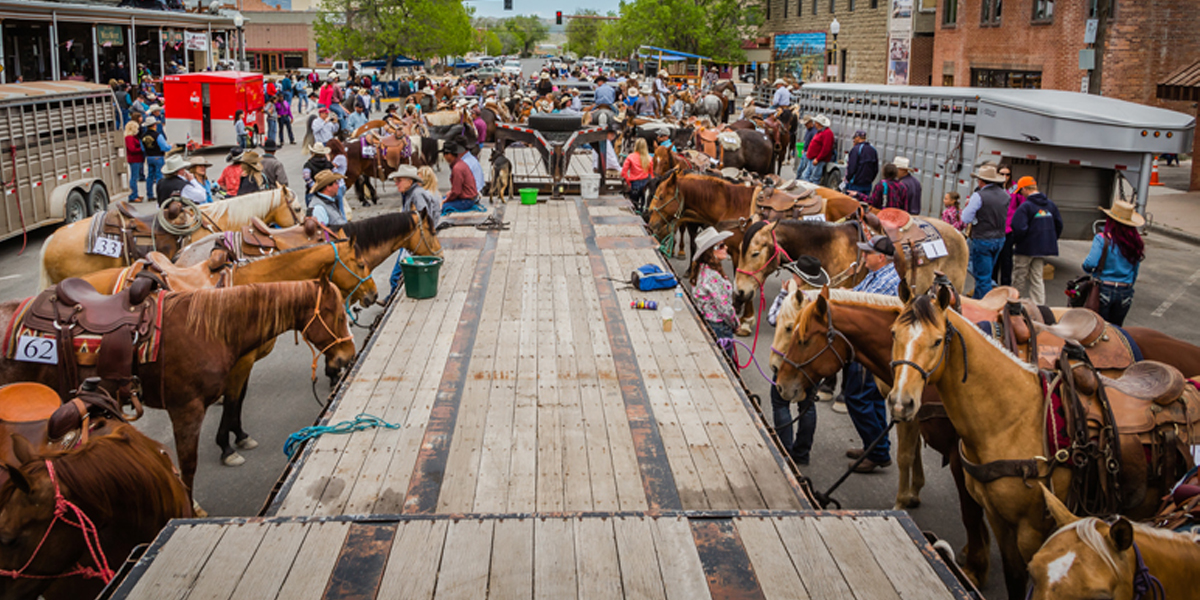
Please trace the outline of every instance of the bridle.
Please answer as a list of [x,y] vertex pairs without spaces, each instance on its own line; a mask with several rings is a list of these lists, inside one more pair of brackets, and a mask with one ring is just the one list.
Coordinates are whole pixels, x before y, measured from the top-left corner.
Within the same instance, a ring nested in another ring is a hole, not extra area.
[[[799,363],[788,358],[787,353],[779,351],[773,345],[770,350],[778,356],[787,364],[802,374],[810,387],[818,385],[819,381],[815,380],[804,368],[813,363],[827,352],[831,351],[839,362],[838,371],[856,360],[856,353],[853,345],[845,335],[833,326],[832,311],[826,310],[826,324],[825,345],[815,354],[809,358]],[[843,357],[841,353],[836,347],[834,341],[840,338],[846,345],[849,352],[848,357]]]
[[946,330],[943,338],[942,351],[936,364],[928,372],[920,365],[915,362],[906,359],[892,360],[889,367],[894,371],[897,366],[906,366],[916,370],[921,377],[923,382],[928,385],[930,378],[947,362],[948,348],[953,338],[957,337],[962,348],[964,360],[962,383],[966,383],[968,376],[968,362],[966,358],[967,352],[965,339],[947,317],[945,323]]
[[[651,212],[657,215],[665,221],[669,236],[675,232],[685,210],[685,206],[681,197],[681,188],[679,180],[679,167],[674,167],[663,179],[670,177],[674,177],[674,194],[672,200],[659,207],[650,207]],[[677,204],[677,209],[672,217],[667,218],[665,209],[673,203]]]
[[[317,286],[318,291],[313,313],[301,330],[297,333],[297,337],[303,336],[306,344],[312,352],[313,356],[311,370],[312,381],[316,382],[316,370],[319,357],[332,347],[344,342],[353,340],[353,334],[351,333],[344,337],[339,337],[325,321],[320,312],[321,302],[324,289],[324,285],[318,282]],[[319,322],[333,340],[318,352],[316,346],[308,340],[307,332],[314,322]]]
[[[44,462],[55,492],[54,505],[54,516],[38,544],[25,564],[16,570],[0,570],[0,576],[14,579],[54,579],[75,576],[100,579],[107,585],[116,575],[109,566],[100,541],[97,527],[77,505],[67,500],[62,494],[52,461],[47,459]],[[98,566],[99,570],[78,563],[71,571],[53,575],[35,575],[24,572],[30,567],[45,544],[55,524],[60,521],[81,530],[85,544],[93,562]],[[67,514],[72,513],[77,521],[70,520]]]
[[362,277],[352,269],[341,259],[339,250],[337,246],[337,242],[328,242],[329,246],[333,249],[335,262],[335,267],[340,266],[348,272],[353,277],[357,279],[357,283],[346,296],[343,303],[343,307],[350,321],[356,325],[358,324],[356,316],[351,313],[351,308],[352,299],[357,292],[366,282],[371,280],[371,275],[368,273],[367,277]]
[[765,270],[781,256],[789,263],[794,261],[790,256],[777,241],[776,229],[772,226],[771,233],[771,237],[773,248],[773,253],[769,259],[760,267],[752,272],[741,268],[736,269],[737,273],[750,276],[757,284],[761,293],[765,280],[765,276],[760,278],[758,274]]

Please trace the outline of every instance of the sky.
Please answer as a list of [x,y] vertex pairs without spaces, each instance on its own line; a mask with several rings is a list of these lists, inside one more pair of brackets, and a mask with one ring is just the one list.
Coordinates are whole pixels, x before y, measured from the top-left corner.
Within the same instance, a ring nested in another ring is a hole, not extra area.
[[619,0],[513,0],[513,10],[505,12],[503,0],[465,0],[464,4],[475,8],[475,15],[486,17],[507,17],[532,14],[551,19],[555,16],[556,11],[562,10],[565,15],[572,14],[576,9],[591,8],[604,15],[609,11],[617,11],[619,7]]

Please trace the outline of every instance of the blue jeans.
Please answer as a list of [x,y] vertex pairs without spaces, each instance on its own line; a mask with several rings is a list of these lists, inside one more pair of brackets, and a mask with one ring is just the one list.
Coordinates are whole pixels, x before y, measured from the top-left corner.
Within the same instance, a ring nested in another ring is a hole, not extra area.
[[[716,339],[733,339],[733,330],[728,324],[706,321],[712,330]],[[735,358],[733,345],[731,344],[722,348],[726,355],[731,359]]]
[[[887,410],[886,401],[879,391],[872,375],[860,363],[854,362],[847,365],[844,371],[843,394],[847,411],[862,441],[862,445],[864,449],[887,428]],[[867,457],[876,464],[890,461],[890,440],[886,436]]]
[[807,170],[811,166],[811,162],[806,158],[802,152],[798,156],[798,164],[796,174],[796,179],[803,180]]
[[268,119],[267,122],[268,127],[267,134],[267,139],[275,141],[278,143],[278,139],[276,137],[278,130],[278,119]]
[[345,131],[346,127],[345,120],[348,115],[345,109],[338,103],[332,103],[330,106],[330,110],[338,117],[340,129]]
[[[795,404],[798,410],[804,413],[795,424],[789,424],[793,418],[791,408],[791,403],[783,399],[779,394],[776,387],[772,386],[770,392],[775,430],[784,449],[791,454],[794,461],[799,464],[808,464],[817,422],[817,415],[813,400],[811,396]],[[793,427],[797,428],[793,435]]]
[[447,208],[451,208],[456,211],[465,211],[470,210],[479,203],[475,200],[453,200],[451,201],[447,201],[443,203],[443,209]]
[[129,198],[130,203],[139,201],[138,187],[143,169],[143,163],[129,163],[129,186],[131,191]]
[[804,180],[818,185],[824,173],[827,162],[812,162],[807,168],[804,176]]
[[1118,326],[1122,326],[1132,303],[1134,292],[1133,286],[1116,286],[1103,282],[1100,289],[1100,307],[1099,314],[1108,322]]
[[865,195],[869,195],[871,191],[871,185],[863,186],[859,186],[847,184],[846,188],[847,192],[851,191],[859,193]]
[[969,239],[969,269],[974,281],[974,291],[972,296],[976,299],[980,299],[990,291],[995,285],[992,278],[994,266],[1004,245],[1004,238],[995,238],[991,239]]
[[160,156],[146,157],[145,162],[147,170],[146,183],[146,195],[151,201],[155,201],[155,190],[157,182],[162,178],[161,170],[164,164],[164,157]]
[[401,248],[398,253],[396,262],[389,280],[390,284],[390,289],[389,294],[394,294],[399,285],[400,279],[402,274],[401,263],[405,257],[409,256],[409,251],[405,248]]

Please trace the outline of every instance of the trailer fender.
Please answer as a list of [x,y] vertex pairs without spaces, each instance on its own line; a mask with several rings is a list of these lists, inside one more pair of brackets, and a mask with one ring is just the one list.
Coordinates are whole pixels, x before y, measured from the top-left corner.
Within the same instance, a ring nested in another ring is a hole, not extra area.
[[51,193],[49,199],[49,208],[51,217],[55,219],[65,219],[66,215],[66,204],[69,194],[73,191],[77,190],[85,197],[85,203],[92,186],[97,183],[104,185],[100,178],[83,178],[64,183],[57,185]]

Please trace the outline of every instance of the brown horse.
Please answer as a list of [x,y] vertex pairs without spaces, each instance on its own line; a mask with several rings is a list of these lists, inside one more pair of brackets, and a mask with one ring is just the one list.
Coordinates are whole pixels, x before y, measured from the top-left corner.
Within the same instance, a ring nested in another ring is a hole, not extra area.
[[[192,517],[192,506],[185,487],[176,475],[166,449],[129,425],[120,425],[110,434],[91,438],[88,443],[76,449],[39,454],[25,438],[14,435],[14,453],[17,465],[4,464],[8,477],[0,486],[0,566],[0,598],[46,598],[50,600],[96,597],[135,546],[151,542],[170,519]],[[81,517],[76,508],[94,525],[94,531],[80,529]],[[98,542],[97,553],[89,552],[88,545]]]
[[[147,406],[166,409],[171,418],[183,481],[191,490],[197,463],[198,438],[206,409],[222,396],[230,373],[237,361],[287,331],[298,330],[314,349],[314,377],[317,349],[326,356],[327,367],[340,369],[349,364],[355,352],[340,292],[330,283],[323,279],[315,281],[272,283],[172,293],[166,296],[162,310],[161,347],[157,362],[138,365],[136,370],[143,386],[142,402]],[[34,381],[53,386],[58,384],[57,366],[22,362],[0,358],[0,382]],[[0,304],[0,322],[9,323],[21,301]],[[94,376],[97,368],[79,365],[80,379]]]
[[[270,224],[288,227],[298,224],[303,208],[296,203],[295,195],[287,188],[281,187],[273,190],[244,195],[200,206],[201,212],[205,215],[208,228],[202,227],[191,234],[181,247],[200,239],[215,231],[235,230],[250,224],[252,219],[256,217]],[[41,281],[42,289],[69,277],[76,277],[104,269],[127,266],[125,259],[85,253],[85,244],[92,220],[85,220],[61,227],[45,241],[41,250]],[[172,258],[180,247],[157,249]],[[104,218],[101,214],[93,218]]]
[[[1058,528],[1032,558],[1029,565],[1032,587],[1027,597],[1033,600],[1087,600],[1095,598],[1155,598],[1161,600],[1195,599],[1200,582],[1200,535],[1175,532],[1130,522],[1122,516],[1109,523],[1093,517],[1078,518],[1052,493],[1042,487],[1043,495],[1050,514]],[[1157,594],[1150,576],[1158,583],[1163,595]],[[1143,565],[1147,572],[1138,572]]]
[[[400,165],[407,164],[416,167],[437,165],[438,140],[416,136],[409,136],[410,152],[408,156],[399,156],[400,146],[376,149],[376,154],[369,158],[363,157],[362,152],[363,142],[359,137],[345,145],[347,164],[346,180],[354,189],[359,200],[366,206],[369,198],[372,204],[378,204],[378,195],[371,180],[376,179],[386,182],[387,178]],[[395,161],[381,155],[382,152],[396,153]],[[383,143],[394,143],[389,135]]]

